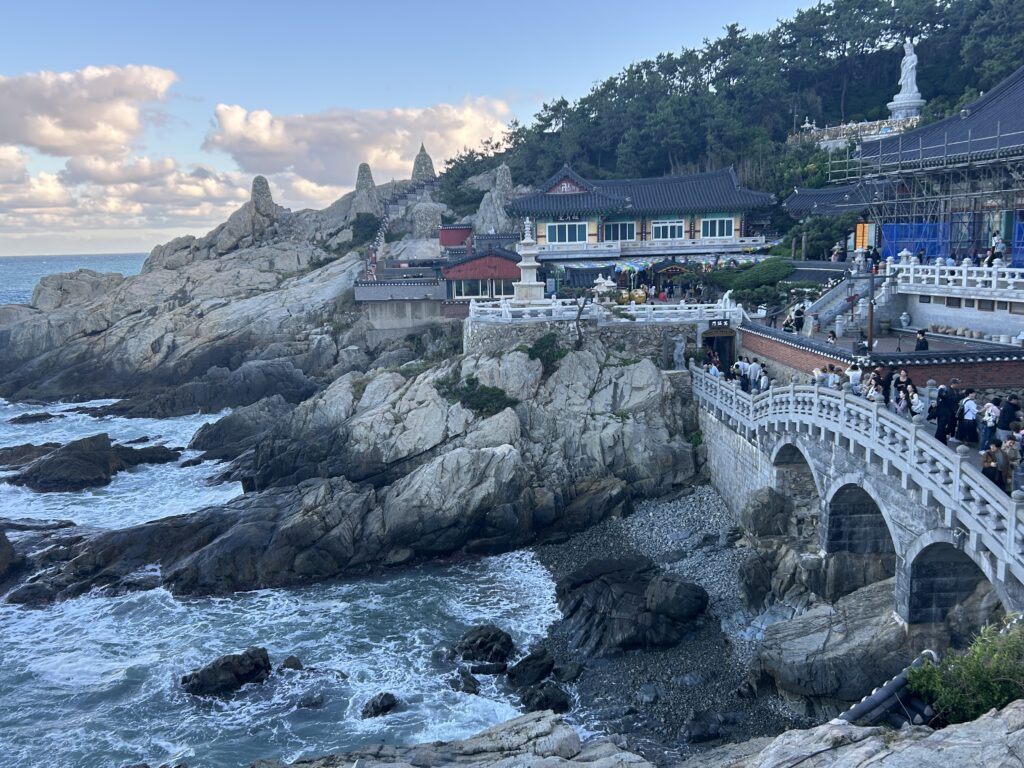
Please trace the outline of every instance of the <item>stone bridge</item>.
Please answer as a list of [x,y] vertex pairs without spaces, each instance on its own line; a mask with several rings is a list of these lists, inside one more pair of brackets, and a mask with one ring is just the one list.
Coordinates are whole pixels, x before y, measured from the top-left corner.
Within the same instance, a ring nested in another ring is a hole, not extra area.
[[[864,584],[896,575],[895,612],[909,624],[941,622],[950,609],[975,591],[982,579],[988,579],[1007,612],[1024,608],[1024,492],[1009,497],[971,464],[967,447],[952,449],[936,441],[920,415],[915,423],[850,393],[809,386],[777,387],[755,396],[743,392],[737,385],[690,367],[712,482],[736,515],[751,493],[761,487],[772,486],[790,501],[789,533],[818,545],[820,551],[807,554],[826,575],[821,578],[824,596],[832,600]],[[829,594],[829,571],[842,571],[841,587]]]

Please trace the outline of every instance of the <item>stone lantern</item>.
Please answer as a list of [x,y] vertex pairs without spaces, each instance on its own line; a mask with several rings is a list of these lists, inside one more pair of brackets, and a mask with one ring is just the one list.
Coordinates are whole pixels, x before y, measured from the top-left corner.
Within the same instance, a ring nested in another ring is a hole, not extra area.
[[903,250],[899,252],[898,256],[901,264],[910,264],[913,254],[906,247]]

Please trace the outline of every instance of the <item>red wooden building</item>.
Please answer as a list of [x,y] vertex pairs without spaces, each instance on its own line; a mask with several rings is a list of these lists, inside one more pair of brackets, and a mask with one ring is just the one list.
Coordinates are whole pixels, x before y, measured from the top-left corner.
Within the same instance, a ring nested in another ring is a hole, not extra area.
[[468,312],[468,304],[471,299],[485,300],[510,298],[514,295],[513,283],[521,278],[518,264],[520,257],[517,253],[494,245],[489,245],[484,249],[476,251],[470,250],[466,255],[453,259],[441,270],[446,283],[447,299],[444,315],[452,317],[464,317]]

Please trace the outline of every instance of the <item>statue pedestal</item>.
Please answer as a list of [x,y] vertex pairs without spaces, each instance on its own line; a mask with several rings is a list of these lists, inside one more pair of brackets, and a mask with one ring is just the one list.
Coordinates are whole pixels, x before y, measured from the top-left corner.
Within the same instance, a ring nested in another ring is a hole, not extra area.
[[887,104],[892,119],[897,120],[920,117],[922,109],[927,102],[917,94],[916,96],[902,97],[898,96],[892,101]]
[[513,283],[514,293],[512,304],[539,302],[544,300],[545,284],[541,282],[520,282]]

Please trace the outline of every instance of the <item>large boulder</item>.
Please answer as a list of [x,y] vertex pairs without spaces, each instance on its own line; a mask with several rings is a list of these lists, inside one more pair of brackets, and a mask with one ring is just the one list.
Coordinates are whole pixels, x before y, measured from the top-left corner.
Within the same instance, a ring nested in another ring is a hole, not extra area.
[[768,626],[755,663],[755,670],[810,714],[832,716],[902,670],[913,658],[916,653],[908,642],[905,628],[893,612],[894,579],[888,579],[860,589],[842,598],[833,605],[819,605],[790,620]]
[[709,597],[703,587],[684,581],[679,575],[663,572],[647,557],[593,560],[559,581],[556,586],[557,600],[574,646],[587,655],[604,656],[634,649],[664,647],[677,644],[690,630],[692,624],[706,609]]
[[362,708],[360,716],[364,719],[382,716],[392,711],[398,706],[399,702],[396,696],[389,692],[383,692],[376,695],[366,702]]
[[541,682],[553,671],[555,663],[554,659],[549,651],[543,647],[534,650],[510,668],[507,673],[509,682],[514,686],[518,687],[531,686]]
[[181,684],[188,694],[198,696],[223,696],[234,692],[249,683],[261,683],[271,675],[271,665],[266,648],[250,647],[241,654],[230,654],[222,656],[199,669],[184,675],[181,679]]
[[564,690],[555,683],[550,681],[525,689],[521,695],[521,701],[527,712],[544,711],[551,711],[557,713],[564,713],[570,710],[571,700]]
[[471,628],[453,648],[453,654],[460,657],[466,661],[473,661],[493,663],[500,663],[507,662],[515,650],[513,639],[508,633],[492,624],[487,624]]
[[180,453],[161,446],[150,446],[139,449],[112,444],[106,432],[93,436],[73,441],[41,457],[26,467],[19,473],[6,479],[7,483],[26,487],[39,492],[74,491],[107,485],[115,474],[124,469],[144,463],[167,463],[178,460]]

